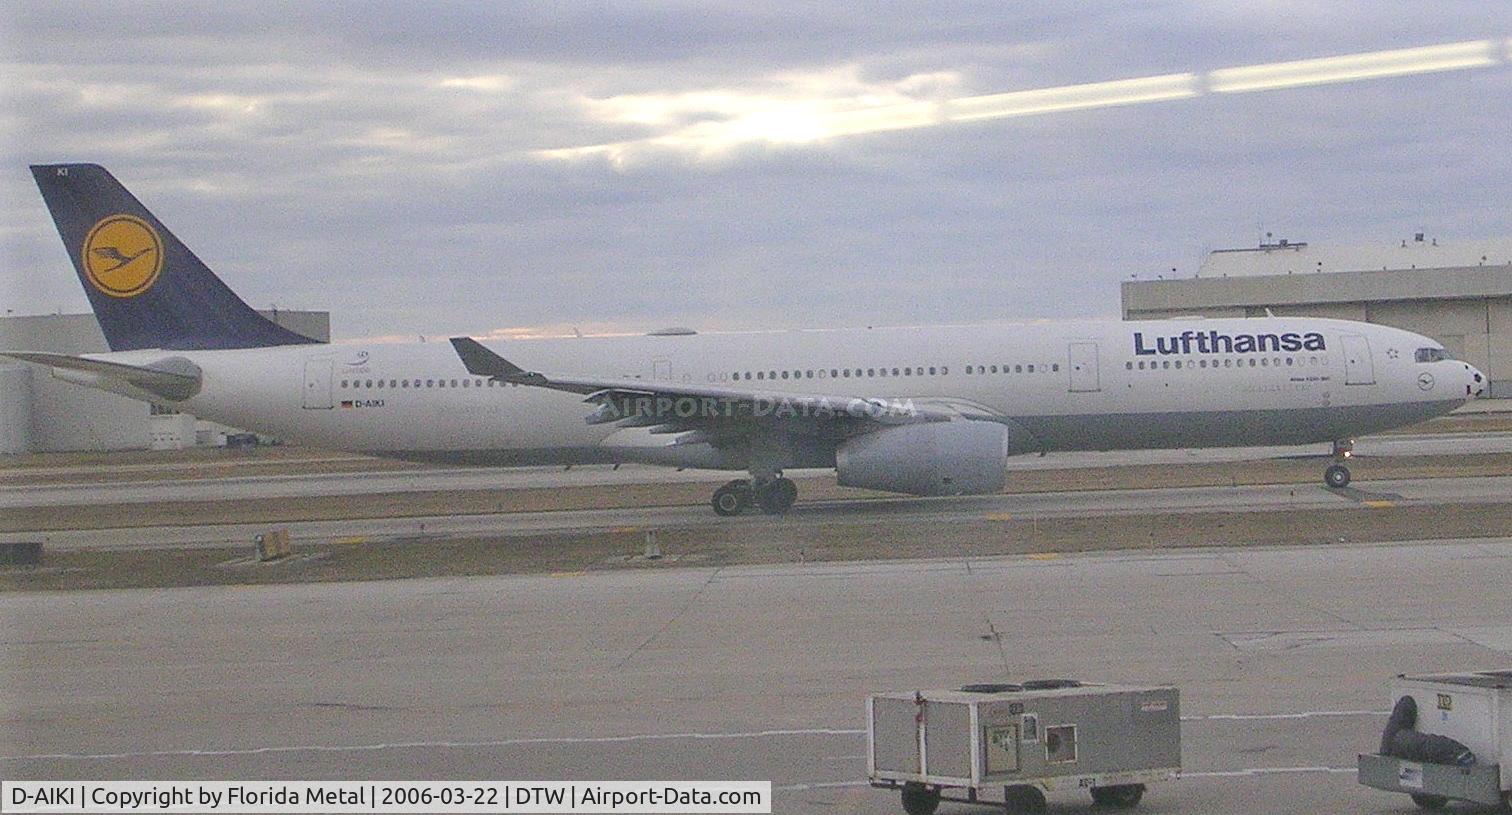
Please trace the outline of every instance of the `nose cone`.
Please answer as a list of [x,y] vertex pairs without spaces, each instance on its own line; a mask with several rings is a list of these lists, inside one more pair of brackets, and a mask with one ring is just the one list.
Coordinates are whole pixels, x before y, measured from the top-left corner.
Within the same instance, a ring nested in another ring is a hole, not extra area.
[[1473,366],[1465,363],[1466,377],[1466,396],[1470,398],[1481,398],[1485,396],[1489,384],[1485,376]]

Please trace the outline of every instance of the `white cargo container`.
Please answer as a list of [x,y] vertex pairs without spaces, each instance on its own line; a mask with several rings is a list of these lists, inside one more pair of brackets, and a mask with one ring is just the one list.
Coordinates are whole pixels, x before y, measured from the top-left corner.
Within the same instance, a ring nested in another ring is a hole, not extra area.
[[1415,729],[1420,732],[1455,739],[1476,755],[1475,764],[1467,766],[1428,763],[1374,753],[1358,755],[1358,779],[1361,784],[1388,791],[1408,793],[1422,809],[1440,809],[1450,800],[1462,800],[1490,806],[1512,805],[1512,721],[1512,670],[1424,675],[1400,675],[1391,684],[1393,704],[1405,696],[1413,697],[1418,713]]
[[868,775],[873,787],[900,790],[904,810],[911,815],[930,815],[942,800],[997,805],[1010,812],[1043,810],[1046,791],[1085,791],[1100,805],[1126,809],[1138,804],[1148,783],[1176,778],[1181,766],[1179,694],[1174,687],[1097,685],[1053,680],[1018,684],[967,686],[961,689],[875,694],[868,698]]

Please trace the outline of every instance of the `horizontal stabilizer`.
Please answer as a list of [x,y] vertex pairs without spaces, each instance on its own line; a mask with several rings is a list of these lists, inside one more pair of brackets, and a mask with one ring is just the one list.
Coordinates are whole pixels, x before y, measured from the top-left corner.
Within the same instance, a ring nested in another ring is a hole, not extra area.
[[57,369],[95,375],[103,379],[123,382],[170,401],[182,401],[198,394],[203,376],[200,369],[188,360],[181,357],[169,357],[148,366],[133,365],[91,358],[53,353],[21,351],[0,351],[0,355]]

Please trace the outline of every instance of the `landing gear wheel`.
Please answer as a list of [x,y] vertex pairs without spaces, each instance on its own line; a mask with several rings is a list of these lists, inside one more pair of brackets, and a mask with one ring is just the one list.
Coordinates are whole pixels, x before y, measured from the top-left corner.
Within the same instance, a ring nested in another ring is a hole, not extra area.
[[915,782],[909,782],[904,784],[901,792],[902,806],[907,815],[933,815],[939,806],[941,795],[939,789],[931,789],[922,784]]
[[1448,799],[1443,796],[1427,794],[1411,793],[1410,797],[1415,804],[1421,809],[1431,811],[1435,811],[1440,810],[1446,807],[1448,803]]
[[797,488],[794,482],[787,478],[779,477],[768,482],[757,489],[756,500],[763,513],[773,515],[783,514],[791,508],[797,498]]
[[1121,809],[1134,808],[1139,804],[1146,789],[1144,784],[1124,784],[1101,787],[1092,787],[1090,791],[1095,805]]
[[742,480],[734,480],[722,486],[715,491],[711,500],[711,504],[716,514],[727,517],[741,514],[751,504],[751,490],[749,484]]
[[1007,815],[1019,815],[1023,813],[1037,813],[1045,811],[1047,807],[1047,801],[1042,791],[1036,787],[1024,785],[1005,786],[1004,793],[1004,810]]
[[1327,486],[1334,488],[1340,488],[1347,487],[1351,480],[1351,474],[1348,468],[1341,464],[1333,464],[1326,469],[1324,475],[1324,481]]

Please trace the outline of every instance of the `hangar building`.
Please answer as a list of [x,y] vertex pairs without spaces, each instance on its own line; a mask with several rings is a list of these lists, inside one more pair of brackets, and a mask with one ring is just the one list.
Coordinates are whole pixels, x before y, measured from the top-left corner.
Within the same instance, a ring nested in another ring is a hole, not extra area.
[[[220,430],[145,403],[52,378],[44,367],[0,359],[0,454],[67,451],[145,449],[155,446],[189,446],[197,439],[223,436]],[[78,354],[109,351],[106,341],[93,314],[0,317],[0,349]],[[259,312],[283,326],[322,342],[330,342],[329,312],[280,310]]]
[[1372,322],[1409,330],[1439,340],[1450,354],[1479,368],[1489,376],[1493,398],[1512,398],[1512,238],[1456,242],[1428,239],[1421,233],[1395,244],[1326,248],[1288,241],[1264,242],[1253,248],[1211,251],[1193,279],[1126,280],[1122,285],[1122,308],[1124,319],[1157,319],[1179,316],[1263,316],[1268,309],[1276,315],[1306,315]]

